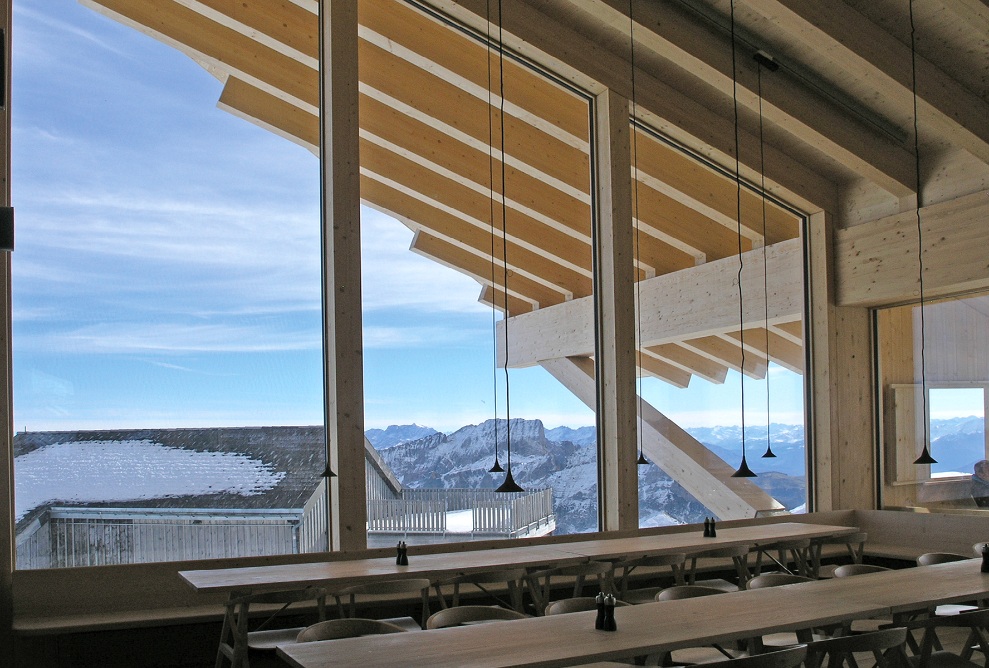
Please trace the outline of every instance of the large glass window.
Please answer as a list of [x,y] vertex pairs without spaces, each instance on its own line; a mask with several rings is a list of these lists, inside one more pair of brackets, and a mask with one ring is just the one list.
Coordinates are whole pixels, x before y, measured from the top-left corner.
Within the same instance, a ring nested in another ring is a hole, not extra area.
[[[883,502],[884,507],[907,507],[958,512],[969,512],[989,504],[989,455],[985,424],[987,393],[989,386],[989,360],[984,343],[989,333],[989,295],[981,294],[930,301],[922,305],[906,305],[876,311],[877,351],[879,362],[879,393],[882,416]],[[935,464],[914,464],[926,444]]]
[[[803,277],[802,220],[795,213],[745,183],[739,193],[734,178],[674,144],[650,128],[635,123],[632,130],[634,220],[637,303],[640,449],[651,464],[638,467],[640,527],[703,521],[708,515],[728,519],[760,513],[801,512],[806,508],[806,468],[803,401]],[[758,475],[750,480],[729,477],[742,462],[743,450],[748,467]],[[741,498],[738,493],[751,484],[759,488]]]
[[[218,34],[244,42],[244,23],[220,23],[176,3],[151,21],[147,3],[87,3],[108,16],[71,0],[14,0],[12,195],[18,218],[17,252],[13,255],[14,446],[18,568],[28,568],[286,553],[325,548],[325,509],[320,505],[323,462],[318,171],[315,111],[283,92],[277,72],[258,73],[219,50]],[[179,51],[175,23],[182,16],[196,25]],[[315,52],[307,53],[308,62],[315,100]],[[316,25],[316,15],[300,7],[298,17]],[[155,23],[151,36],[128,26]]]
[[[557,328],[579,327],[591,334],[580,354],[589,362],[594,351],[591,309],[574,316],[569,309],[592,300],[590,100],[512,53],[499,54],[497,25],[492,28],[490,39],[400,0],[361,4],[361,166],[364,314],[365,419],[368,430],[368,545],[522,537],[598,530],[595,414],[563,383],[523,352],[555,334],[532,324],[531,318],[559,316]],[[507,470],[510,445],[512,476],[523,492],[498,493],[507,473],[489,473],[496,460]]]

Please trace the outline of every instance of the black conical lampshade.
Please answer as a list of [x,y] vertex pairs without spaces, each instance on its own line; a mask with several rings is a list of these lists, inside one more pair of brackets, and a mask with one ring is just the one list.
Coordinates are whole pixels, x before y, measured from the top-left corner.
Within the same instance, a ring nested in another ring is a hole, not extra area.
[[914,464],[919,465],[930,464],[934,464],[939,463],[931,455],[926,445],[925,445],[920,456],[914,461]]
[[515,482],[510,468],[507,472],[504,482],[495,491],[500,493],[519,492],[525,491]]
[[335,473],[331,468],[328,462],[324,470],[321,474],[321,477],[330,478],[337,477]]
[[730,477],[737,478],[746,478],[757,477],[755,473],[751,470],[747,464],[746,458],[743,453],[743,457],[739,468]]
[[775,458],[778,456],[772,451],[771,447],[771,443],[768,443],[766,452],[762,455],[762,458]]
[[499,473],[504,472],[504,468],[502,467],[498,458],[497,453],[493,466],[487,471],[490,473]]
[[637,460],[637,464],[641,466],[644,465],[649,465],[650,463],[645,457],[643,452],[640,449],[639,455]]

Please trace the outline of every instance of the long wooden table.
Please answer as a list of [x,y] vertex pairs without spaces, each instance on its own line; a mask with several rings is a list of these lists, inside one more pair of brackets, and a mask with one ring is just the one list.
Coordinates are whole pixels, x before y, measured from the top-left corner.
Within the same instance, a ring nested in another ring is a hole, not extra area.
[[982,598],[989,594],[989,574],[980,573],[980,559],[954,563],[726,594],[718,596],[648,604],[615,609],[618,631],[611,633],[593,630],[595,612],[577,613],[474,626],[282,646],[277,652],[296,668],[341,668],[347,666],[403,667],[407,666],[501,668],[512,666],[556,667],[616,659],[841,622],[848,619],[884,615],[946,603]]
[[440,579],[457,575],[499,569],[575,564],[595,559],[607,559],[676,553],[691,553],[721,547],[770,543],[779,540],[834,536],[856,532],[855,527],[794,522],[783,522],[718,529],[716,538],[704,538],[700,530],[696,531],[621,538],[606,538],[538,545],[519,544],[511,547],[426,554],[410,554],[408,566],[397,566],[394,557],[318,562],[237,568],[182,571],[178,574],[198,592],[224,592],[235,593],[294,590],[313,585],[340,586],[371,579],[421,578]]

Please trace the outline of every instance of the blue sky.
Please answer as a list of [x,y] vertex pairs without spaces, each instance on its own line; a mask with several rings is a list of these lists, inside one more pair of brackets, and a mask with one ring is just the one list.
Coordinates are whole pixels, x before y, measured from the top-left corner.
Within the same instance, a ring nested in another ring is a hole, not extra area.
[[[13,197],[18,223],[17,249],[13,256],[15,420],[16,430],[317,424],[323,422],[319,296],[318,163],[309,151],[215,108],[222,84],[185,55],[69,0],[15,0],[13,39]],[[408,251],[412,233],[389,217],[367,209],[363,211],[366,421],[369,428],[414,422],[446,431],[493,417],[491,311],[477,302],[478,283]],[[739,379],[733,372],[723,387],[696,380],[686,392],[647,380],[646,397],[685,426],[739,423]],[[511,417],[541,418],[547,426],[593,424],[593,414],[539,368],[511,371]],[[772,367],[773,421],[791,423],[802,419],[801,377]],[[765,423],[765,383],[746,381],[746,421]],[[498,415],[506,415],[502,387]]]

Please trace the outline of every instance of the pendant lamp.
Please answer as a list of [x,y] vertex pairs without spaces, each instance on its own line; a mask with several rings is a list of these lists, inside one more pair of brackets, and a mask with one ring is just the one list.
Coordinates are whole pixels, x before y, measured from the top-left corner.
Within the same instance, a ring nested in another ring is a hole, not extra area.
[[763,261],[764,295],[765,316],[764,320],[765,342],[765,350],[767,362],[766,385],[767,433],[767,449],[761,458],[775,458],[776,454],[772,450],[771,423],[770,378],[768,367],[770,356],[768,275],[769,273],[767,255],[767,208],[765,184],[765,161],[762,82],[762,73],[764,68],[771,72],[775,72],[779,66],[770,55],[758,50],[754,57],[757,64],[757,89],[759,104],[758,112],[759,120],[760,174],[761,181],[760,185],[762,210],[762,233],[764,241],[762,247]]
[[[490,228],[491,284],[493,290],[496,283],[494,216],[494,184],[492,98],[491,63],[491,35],[490,0],[486,3],[487,33],[486,51],[487,59],[487,83],[488,103],[487,108],[488,122],[489,196],[489,224]],[[496,323],[497,295],[493,292],[491,306],[492,358],[492,379],[494,414],[494,462],[488,473],[501,473],[505,471],[499,460],[498,431],[497,351],[497,327]],[[505,312],[509,309],[507,290],[504,294]]]
[[506,389],[506,439],[507,461],[505,471],[506,475],[504,481],[495,491],[500,493],[519,492],[525,491],[515,482],[512,471],[512,451],[510,405],[509,350],[508,268],[507,237],[506,161],[504,112],[505,108],[504,87],[504,54],[502,0],[498,0],[498,27],[500,114],[501,180],[502,234],[503,290],[505,298],[505,306],[503,327],[504,335],[504,373]]
[[928,445],[929,436],[928,423],[928,406],[926,380],[925,332],[923,238],[921,214],[921,175],[919,137],[918,102],[916,66],[915,27],[913,8],[913,0],[908,0],[910,28],[911,64],[915,162],[916,206],[916,221],[918,244],[918,256],[920,307],[920,356],[922,400],[923,447],[920,455],[913,463],[917,465],[928,465],[938,463],[931,454]]
[[[634,250],[634,255],[637,259],[640,255],[640,237],[638,176],[637,155],[638,135],[634,123],[636,116],[636,93],[633,0],[629,0],[629,27],[630,65],[632,134],[633,192],[633,198]],[[643,399],[642,368],[641,306],[639,285],[635,288],[636,310],[637,344],[636,348],[638,373],[637,378],[637,413],[641,421]],[[636,462],[638,466],[646,466],[650,464],[649,460],[644,457],[641,423],[636,431],[638,443],[638,457]]]
[[742,276],[743,268],[743,252],[741,222],[741,191],[739,147],[740,149],[736,64],[735,1],[731,0],[732,95],[733,100],[736,194],[738,257],[739,265],[737,278],[738,282],[739,312],[740,370],[741,412],[741,432],[742,458],[738,468],[731,477],[740,478],[757,476],[748,466],[746,456],[745,415],[745,390],[744,375],[745,359],[744,336],[744,318]]

